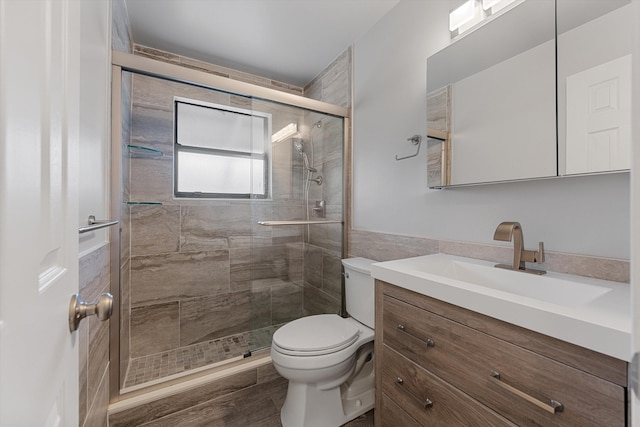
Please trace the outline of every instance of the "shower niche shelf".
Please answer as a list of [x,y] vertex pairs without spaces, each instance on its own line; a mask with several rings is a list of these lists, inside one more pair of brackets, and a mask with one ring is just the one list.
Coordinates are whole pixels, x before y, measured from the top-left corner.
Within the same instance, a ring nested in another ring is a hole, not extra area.
[[328,224],[339,224],[343,222],[340,220],[292,220],[288,221],[278,220],[269,220],[265,221],[258,221],[258,225],[269,226],[277,226],[300,225],[305,225]]
[[133,158],[157,158],[165,156],[162,151],[147,147],[135,145],[128,144],[127,146],[129,150],[130,156]]
[[164,204],[162,202],[144,201],[127,201],[126,204],[129,205],[160,205]]

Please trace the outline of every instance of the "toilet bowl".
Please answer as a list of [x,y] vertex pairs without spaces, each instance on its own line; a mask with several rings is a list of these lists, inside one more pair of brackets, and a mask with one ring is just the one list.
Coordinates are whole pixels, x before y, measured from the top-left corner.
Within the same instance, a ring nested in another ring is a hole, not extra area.
[[346,300],[347,310],[352,317],[343,318],[335,314],[314,315],[295,320],[283,326],[274,333],[271,350],[271,356],[275,369],[289,382],[287,395],[281,413],[281,420],[284,427],[321,427],[340,426],[373,408],[375,399],[375,382],[373,365],[374,311],[374,281],[370,276],[370,264],[376,261],[361,258],[344,259]]

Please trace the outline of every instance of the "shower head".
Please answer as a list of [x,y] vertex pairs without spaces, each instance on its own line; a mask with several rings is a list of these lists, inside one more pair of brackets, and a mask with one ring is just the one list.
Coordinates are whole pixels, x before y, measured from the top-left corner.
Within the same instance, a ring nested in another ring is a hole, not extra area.
[[310,172],[314,172],[318,171],[314,168],[310,166],[309,161],[307,155],[304,151],[304,149],[303,144],[301,139],[292,139],[293,144],[297,152],[302,156],[306,170]]
[[305,154],[304,153],[304,150],[302,142],[302,140],[298,139],[292,139],[292,141],[297,152],[301,155]]

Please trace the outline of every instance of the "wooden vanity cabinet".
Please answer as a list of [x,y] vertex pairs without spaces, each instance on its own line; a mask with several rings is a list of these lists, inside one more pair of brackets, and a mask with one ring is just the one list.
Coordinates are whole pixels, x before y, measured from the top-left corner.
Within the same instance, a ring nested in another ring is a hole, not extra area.
[[410,291],[381,281],[376,281],[376,409],[376,426],[512,426],[516,425],[565,426],[626,426],[627,368],[626,362]]

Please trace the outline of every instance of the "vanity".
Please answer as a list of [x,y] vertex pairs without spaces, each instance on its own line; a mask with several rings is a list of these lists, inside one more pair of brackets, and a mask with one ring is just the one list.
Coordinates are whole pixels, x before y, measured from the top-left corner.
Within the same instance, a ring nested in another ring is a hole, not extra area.
[[597,426],[624,426],[627,422],[627,356],[630,352],[629,285],[554,273],[538,276],[493,268],[493,263],[442,254],[372,264],[372,275],[376,280],[376,408],[376,426],[406,425],[411,426],[435,425],[511,426],[518,425]]
[[[495,267],[494,263],[440,254],[376,263],[370,268],[376,283],[375,355],[376,359],[376,426],[512,426],[516,425],[567,426],[624,426],[629,424],[627,370],[631,352],[630,286],[626,284],[527,269],[524,263],[545,262],[542,242],[536,251],[524,249],[520,224],[510,221],[499,225],[493,240],[514,241],[514,263]],[[636,27],[628,0],[581,2],[567,0],[450,2],[461,9],[449,9],[449,39],[443,36],[443,48],[427,58],[427,187],[440,189],[481,184],[623,172],[629,169],[631,106],[631,61],[633,35],[627,31]],[[470,13],[468,21],[453,25],[458,13]]]

